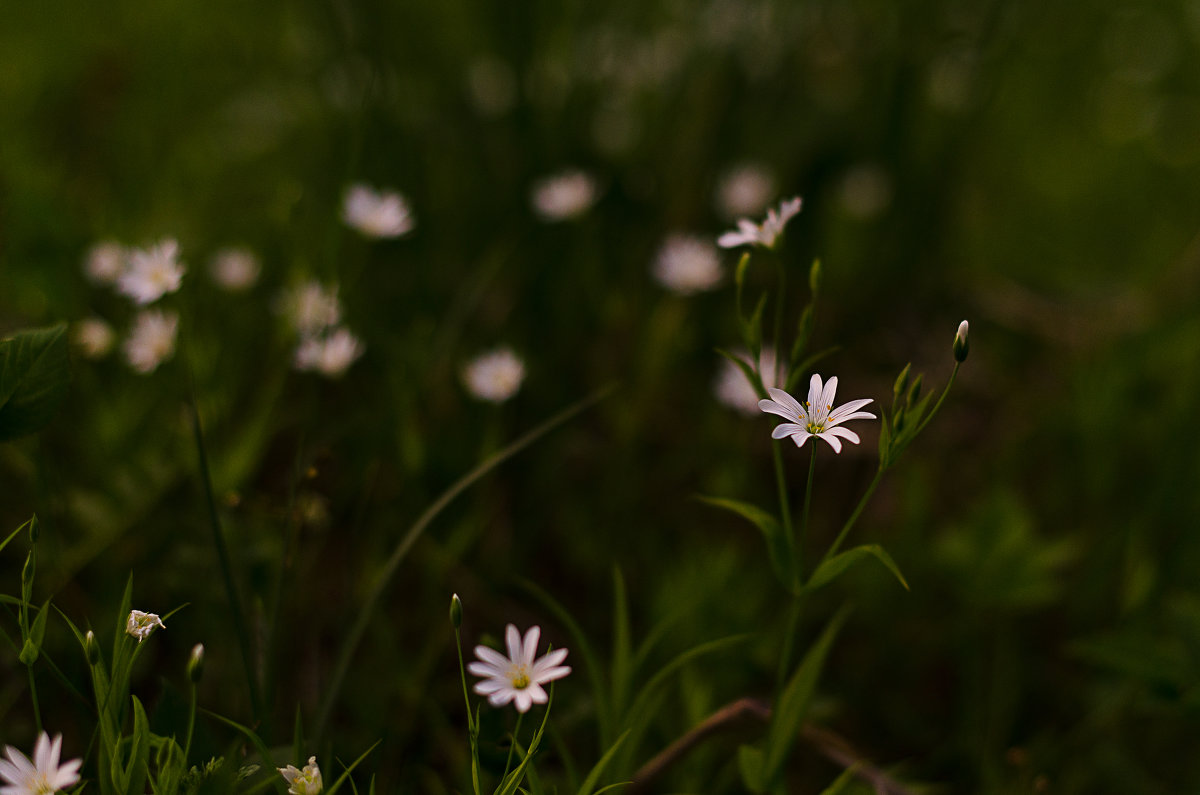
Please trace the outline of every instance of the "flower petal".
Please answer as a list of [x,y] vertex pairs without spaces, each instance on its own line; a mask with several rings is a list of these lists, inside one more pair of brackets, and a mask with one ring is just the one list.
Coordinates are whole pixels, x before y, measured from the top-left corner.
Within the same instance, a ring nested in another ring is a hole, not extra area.
[[536,683],[532,683],[527,689],[531,702],[541,704],[548,702],[548,696],[546,692],[541,686]]
[[859,444],[861,441],[860,437],[854,432],[844,427],[833,427],[827,429],[823,432],[822,436],[827,437],[841,437],[854,444]]
[[758,401],[758,407],[762,412],[776,415],[793,422],[803,421],[803,419],[787,407],[772,400],[763,399]]
[[512,701],[516,693],[510,688],[505,688],[494,693],[488,696],[488,702],[493,706],[499,707]]
[[773,387],[768,387],[768,393],[775,402],[794,413],[794,417],[800,417],[802,422],[807,416],[805,409],[794,397],[784,390]]
[[540,627],[536,625],[528,630],[525,636],[522,654],[520,661],[529,667],[533,665],[536,657],[537,647],[540,637]]
[[468,664],[467,669],[472,675],[483,677],[501,677],[511,664],[506,662],[503,667],[494,666],[489,663],[476,661]]
[[807,433],[806,426],[795,423],[784,423],[777,426],[773,430],[771,435],[773,439],[781,439],[799,433]]
[[535,674],[541,671],[552,668],[561,664],[568,654],[568,650],[565,647],[551,651],[539,659],[533,664],[532,669]]
[[545,683],[562,678],[570,674],[571,670],[570,666],[558,666],[548,668],[537,673],[533,678],[536,683]]
[[815,417],[819,416],[822,392],[823,392],[822,379],[819,374],[814,373],[811,377],[807,400],[808,408],[811,413],[809,417]]
[[516,626],[511,623],[506,626],[506,643],[509,660],[516,662],[521,660],[522,656],[522,641],[521,636]]
[[517,710],[523,713],[528,711],[532,707],[533,700],[528,688],[514,692],[513,696]]
[[863,419],[875,419],[875,415],[868,412],[855,412],[850,414],[827,420],[826,425],[826,429],[852,420]]
[[832,409],[836,393],[838,382],[837,376],[832,376],[825,384],[820,401],[821,409],[826,417]]
[[489,695],[509,686],[506,681],[498,678],[493,678],[480,681],[474,685],[474,692],[480,695]]
[[792,435],[792,438],[798,448],[803,447],[808,437],[812,436],[814,435],[805,430],[803,433],[797,433]]
[[480,645],[475,647],[474,651],[477,657],[486,664],[490,665],[498,670],[502,670],[510,666],[511,660],[490,647]]
[[835,453],[840,453],[841,449],[841,443],[835,435],[826,432],[818,435],[818,436],[823,439],[833,448]]

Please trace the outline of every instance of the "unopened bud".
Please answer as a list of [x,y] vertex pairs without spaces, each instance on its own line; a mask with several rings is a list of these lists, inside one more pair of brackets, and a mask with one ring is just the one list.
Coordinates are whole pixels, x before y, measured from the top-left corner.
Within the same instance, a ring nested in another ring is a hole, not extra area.
[[822,280],[822,269],[820,259],[814,259],[809,272],[809,284],[811,292],[815,295],[819,292]]
[[93,631],[89,630],[85,635],[84,646],[85,655],[90,666],[94,666],[98,664],[100,660],[100,650]]
[[968,320],[963,320],[959,326],[953,344],[953,355],[957,363],[962,363],[967,357],[969,352],[968,333]]
[[204,648],[203,644],[196,644],[192,649],[186,669],[189,680],[194,683],[198,682],[202,674],[204,662]]
[[457,629],[461,627],[462,619],[462,603],[457,594],[453,594],[451,600],[449,613],[451,622],[454,628]]
[[911,363],[908,363],[898,376],[894,384],[894,397],[898,399],[902,395],[907,391],[910,375]]
[[907,396],[907,400],[910,406],[916,403],[920,395],[923,379],[923,374],[918,374],[916,378],[913,380]]
[[30,639],[26,639],[19,655],[19,659],[21,663],[27,666],[32,666],[36,661],[39,655],[39,649]]
[[40,524],[36,514],[33,514],[29,523],[29,535],[31,544],[36,544],[40,535]]

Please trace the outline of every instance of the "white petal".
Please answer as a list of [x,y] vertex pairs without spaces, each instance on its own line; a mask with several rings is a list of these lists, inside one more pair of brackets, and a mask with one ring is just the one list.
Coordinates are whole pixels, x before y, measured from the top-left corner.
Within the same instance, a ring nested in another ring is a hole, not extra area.
[[480,695],[489,695],[507,687],[509,687],[506,681],[496,678],[481,681],[475,684],[473,691]]
[[548,696],[544,689],[536,683],[532,683],[527,690],[531,702],[541,704],[548,702]]
[[526,712],[531,708],[533,701],[528,688],[515,692],[513,696],[517,710],[522,713]]
[[566,657],[568,653],[567,648],[561,648],[552,651],[540,658],[533,664],[532,669],[535,674],[540,671],[559,666]]
[[859,444],[861,440],[855,432],[843,427],[835,427],[831,428],[827,428],[821,435],[826,438],[833,437],[841,437],[854,444]]
[[771,437],[774,439],[781,439],[799,433],[807,433],[805,426],[797,423],[784,423],[777,426],[772,432]]
[[503,667],[494,666],[489,663],[481,662],[470,662],[467,667],[468,672],[475,676],[486,677],[501,677],[511,664],[506,662]]
[[792,438],[798,448],[803,447],[806,441],[812,434],[806,431],[802,433],[793,434],[791,438]]
[[826,429],[852,420],[861,419],[875,419],[875,415],[868,412],[856,412],[845,416],[841,416],[827,420],[826,425]]
[[485,663],[499,670],[507,668],[511,661],[510,659],[503,656],[503,655],[487,646],[479,645],[474,650],[477,657]]
[[833,376],[825,384],[820,401],[821,409],[827,417],[830,410],[831,412],[834,401],[838,382],[837,377]]
[[528,630],[525,636],[522,656],[520,659],[526,666],[533,666],[536,657],[537,647],[540,637],[540,627],[536,625]]
[[831,419],[835,419],[843,415],[855,412],[873,401],[869,398],[850,401],[838,407],[832,411],[830,415]]
[[488,702],[493,706],[502,706],[513,700],[516,693],[510,688],[505,688],[488,696]]
[[570,666],[559,666],[545,669],[537,673],[533,678],[536,683],[545,683],[565,677],[571,672]]
[[758,402],[759,409],[765,413],[773,414],[779,416],[792,422],[803,422],[804,418],[798,415],[785,406],[779,404],[774,401],[764,399]]
[[840,453],[841,449],[841,443],[837,438],[837,437],[826,432],[818,435],[823,439],[833,448],[835,453]]
[[791,395],[784,390],[773,387],[769,387],[767,391],[774,401],[793,412],[795,416],[803,418],[808,416],[803,406]]
[[730,231],[723,234],[718,238],[717,243],[720,248],[733,248],[748,243],[755,242],[753,237],[748,238],[743,234],[739,232],[734,232]]
[[807,400],[811,418],[819,416],[822,392],[822,380],[819,374],[814,373],[810,380],[810,385]]
[[506,644],[510,661],[516,662],[521,660],[522,642],[520,634],[517,628],[512,624],[506,625]]

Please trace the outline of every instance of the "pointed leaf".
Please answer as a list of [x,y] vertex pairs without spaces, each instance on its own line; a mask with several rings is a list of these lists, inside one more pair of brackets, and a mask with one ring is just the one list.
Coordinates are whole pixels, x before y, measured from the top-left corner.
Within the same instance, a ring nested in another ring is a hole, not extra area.
[[763,317],[768,295],[765,291],[760,297],[750,318],[742,327],[743,342],[749,350],[754,361],[759,361],[762,347],[762,333]]
[[383,740],[378,740],[365,751],[353,762],[345,769],[341,775],[327,791],[327,795],[334,795],[341,785],[347,781],[353,769],[359,765]]
[[775,517],[755,505],[731,499],[702,496],[697,498],[706,503],[735,513],[753,523],[762,533],[766,542],[773,571],[781,584],[790,591],[795,591],[795,575],[790,540],[781,524]]
[[47,424],[65,398],[70,380],[66,325],[60,324],[53,327],[19,332],[10,338],[0,341],[0,441],[6,441],[35,432]]
[[734,364],[743,374],[759,398],[763,399],[767,397],[760,374],[756,372],[753,365],[747,362],[741,357],[734,354],[726,350],[718,348],[716,352]]
[[628,735],[630,730],[627,730],[618,737],[616,741],[606,752],[591,770],[578,791],[578,795],[593,795],[593,790],[598,782],[604,770]]
[[873,557],[880,561],[895,577],[906,590],[911,590],[899,568],[891,556],[882,546],[873,544],[859,546],[842,552],[823,562],[805,585],[805,591],[814,591],[831,582],[856,563],[869,557]]
[[821,795],[839,795],[846,790],[855,777],[862,766],[862,762],[856,762],[849,767],[833,782],[826,789],[822,791]]

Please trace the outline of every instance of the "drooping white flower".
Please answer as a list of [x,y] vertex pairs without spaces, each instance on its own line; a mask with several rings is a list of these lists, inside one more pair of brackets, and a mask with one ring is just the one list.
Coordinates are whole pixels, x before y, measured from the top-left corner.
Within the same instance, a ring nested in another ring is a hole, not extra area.
[[717,250],[708,240],[688,235],[675,234],[668,237],[659,251],[653,266],[654,277],[665,287],[680,294],[686,295],[711,289],[719,283],[723,275]]
[[731,169],[721,176],[717,185],[716,198],[717,207],[724,217],[733,218],[756,215],[765,209],[775,191],[774,176],[760,164],[745,163]]
[[174,353],[179,317],[177,313],[154,310],[144,310],[136,316],[133,327],[123,345],[123,351],[128,362],[135,371],[144,374],[150,373]]
[[104,357],[111,350],[116,338],[115,332],[111,326],[102,319],[93,317],[82,320],[75,324],[73,331],[72,339],[86,358],[95,359]]
[[323,783],[319,767],[314,756],[310,756],[307,765],[302,769],[298,769],[293,765],[277,769],[288,784],[288,795],[317,795],[322,792]]
[[874,419],[876,415],[858,410],[870,403],[872,399],[853,400],[835,409],[833,404],[837,386],[837,377],[831,377],[824,385],[820,376],[815,373],[811,379],[807,402],[803,405],[784,390],[772,388],[767,391],[772,398],[758,401],[760,410],[783,417],[790,421],[779,425],[772,431],[772,439],[791,437],[798,447],[803,446],[809,436],[818,436],[826,441],[838,454],[841,450],[840,438],[857,445],[861,440],[857,434],[841,426],[845,422],[857,419]]
[[92,246],[89,250],[84,263],[85,274],[94,284],[115,284],[125,266],[128,256],[125,247],[115,241],[102,241]]
[[217,252],[210,264],[210,274],[214,282],[220,287],[228,291],[235,292],[243,291],[253,286],[259,278],[261,267],[258,259],[253,252],[243,248],[228,248]]
[[165,629],[165,625],[158,615],[133,609],[127,618],[126,633],[137,639],[139,643],[146,639],[158,628]]
[[525,366],[510,348],[501,348],[481,355],[468,362],[462,372],[462,380],[467,390],[477,399],[498,403],[509,399],[518,391],[525,375]]
[[763,223],[759,225],[746,218],[737,220],[738,230],[723,233],[718,239],[718,245],[724,248],[731,248],[743,245],[760,245],[769,249],[774,247],[788,221],[800,212],[802,201],[800,196],[781,202],[778,212],[774,208],[770,208]]
[[315,281],[309,281],[294,286],[284,291],[277,300],[276,307],[286,318],[294,331],[302,336],[311,336],[337,324],[341,316],[341,309],[336,286],[327,288]]
[[32,760],[11,745],[5,747],[6,759],[0,759],[0,777],[6,785],[0,788],[0,795],[49,795],[72,786],[79,781],[78,770],[83,761],[76,758],[60,765],[62,734],[56,735],[52,742],[47,732],[42,732],[37,740]]
[[565,648],[555,650],[535,660],[541,627],[534,626],[529,629],[523,639],[515,626],[509,623],[506,628],[507,657],[484,645],[476,646],[475,653],[478,660],[470,663],[467,668],[471,674],[483,678],[473,686],[476,693],[487,696],[492,706],[501,706],[513,701],[518,711],[527,712],[534,703],[547,703],[548,697],[542,685],[569,675],[571,668],[561,664],[568,654]]
[[149,249],[135,249],[130,253],[128,265],[120,274],[117,280],[117,290],[129,297],[138,305],[145,305],[154,302],[166,294],[178,290],[186,269],[178,260],[178,243],[172,239],[165,239]]
[[349,187],[344,195],[342,216],[345,223],[367,237],[382,239],[399,237],[410,231],[415,226],[415,220],[406,198],[396,191],[377,191],[365,184],[358,183]]
[[[722,356],[720,367],[714,383],[714,391],[718,401],[743,414],[753,415],[758,412],[759,396],[740,368]],[[788,373],[785,365],[776,380],[776,354],[774,348],[765,345],[760,352],[758,372],[762,375],[764,383],[768,388],[781,386],[786,381]],[[747,363],[751,363],[749,351],[743,349],[732,352]]]
[[534,210],[542,220],[551,222],[569,219],[582,215],[592,206],[598,196],[598,187],[593,177],[583,171],[574,170],[562,172],[542,179],[534,183],[531,196]]
[[326,334],[304,338],[297,349],[294,361],[295,368],[302,371],[315,371],[329,378],[338,378],[363,354],[363,346],[360,340],[347,329],[338,328]]

